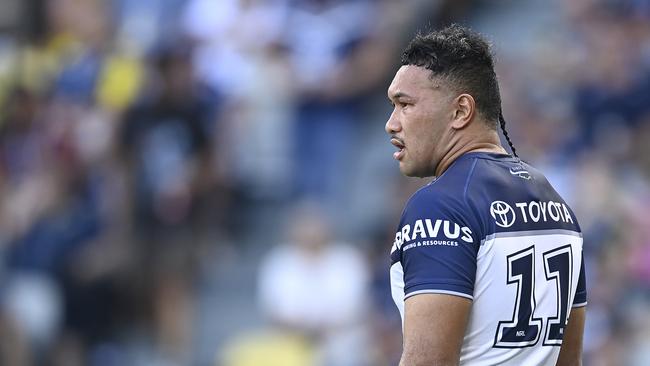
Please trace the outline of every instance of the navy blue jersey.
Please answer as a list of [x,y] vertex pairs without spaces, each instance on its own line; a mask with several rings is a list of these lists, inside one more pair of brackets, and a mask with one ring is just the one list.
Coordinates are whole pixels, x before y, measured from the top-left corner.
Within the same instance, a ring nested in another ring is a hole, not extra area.
[[472,152],[459,157],[441,176],[415,193],[404,209],[391,251],[391,281],[393,298],[403,317],[404,299],[422,293],[441,293],[465,297],[473,301],[469,322],[461,351],[461,365],[521,365],[525,364],[555,365],[571,308],[587,305],[582,254],[582,235],[574,213],[539,171],[519,159],[503,154]]

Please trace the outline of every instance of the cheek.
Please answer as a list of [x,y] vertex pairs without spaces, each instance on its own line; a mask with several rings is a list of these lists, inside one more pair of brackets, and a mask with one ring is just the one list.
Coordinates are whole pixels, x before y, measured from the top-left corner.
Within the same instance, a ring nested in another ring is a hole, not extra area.
[[427,160],[432,158],[437,154],[437,150],[442,147],[444,136],[444,129],[440,127],[442,124],[435,120],[428,119],[426,120],[421,120],[413,124],[411,130],[409,131],[410,143],[407,150],[411,153],[411,158],[418,160],[423,159]]

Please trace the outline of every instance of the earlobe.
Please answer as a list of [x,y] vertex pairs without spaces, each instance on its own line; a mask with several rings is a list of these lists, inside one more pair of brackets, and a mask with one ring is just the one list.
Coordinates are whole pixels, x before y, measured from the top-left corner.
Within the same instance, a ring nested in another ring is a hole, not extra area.
[[475,100],[471,95],[467,94],[460,94],[455,100],[455,106],[454,119],[451,126],[455,129],[461,129],[466,127],[473,119],[475,112]]

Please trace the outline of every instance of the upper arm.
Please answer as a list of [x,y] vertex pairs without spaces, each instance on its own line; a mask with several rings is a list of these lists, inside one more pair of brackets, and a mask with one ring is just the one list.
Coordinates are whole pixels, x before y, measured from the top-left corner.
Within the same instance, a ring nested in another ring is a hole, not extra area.
[[406,366],[429,365],[458,365],[461,347],[470,312],[472,301],[463,297],[443,294],[425,293],[410,297],[405,301],[404,322],[404,350],[400,365]]
[[469,214],[465,203],[457,196],[427,189],[421,191],[410,200],[404,213],[396,237],[396,247],[398,251],[398,259],[403,269],[403,322],[404,345],[402,365],[414,366],[419,365],[457,365],[472,303],[476,273],[477,256],[481,235],[473,215]]
[[573,366],[582,364],[582,348],[584,328],[586,312],[584,306],[574,308],[571,310],[559,355],[556,365],[558,366],[569,365]]

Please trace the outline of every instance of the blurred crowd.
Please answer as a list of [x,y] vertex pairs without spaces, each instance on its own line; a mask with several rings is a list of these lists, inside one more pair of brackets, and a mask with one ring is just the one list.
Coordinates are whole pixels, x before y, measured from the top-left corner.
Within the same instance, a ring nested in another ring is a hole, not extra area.
[[650,0],[473,1],[301,0],[1,0],[0,19],[0,365],[97,365],[352,366],[397,364],[401,350],[401,321],[391,298],[388,274],[390,240],[404,202],[425,180],[402,178],[390,156],[393,150],[383,130],[390,109],[384,92],[399,64],[400,51],[416,30],[457,22],[471,25],[493,41],[507,127],[520,157],[541,168],[575,210],[584,231],[588,294],[585,365],[650,365]]

